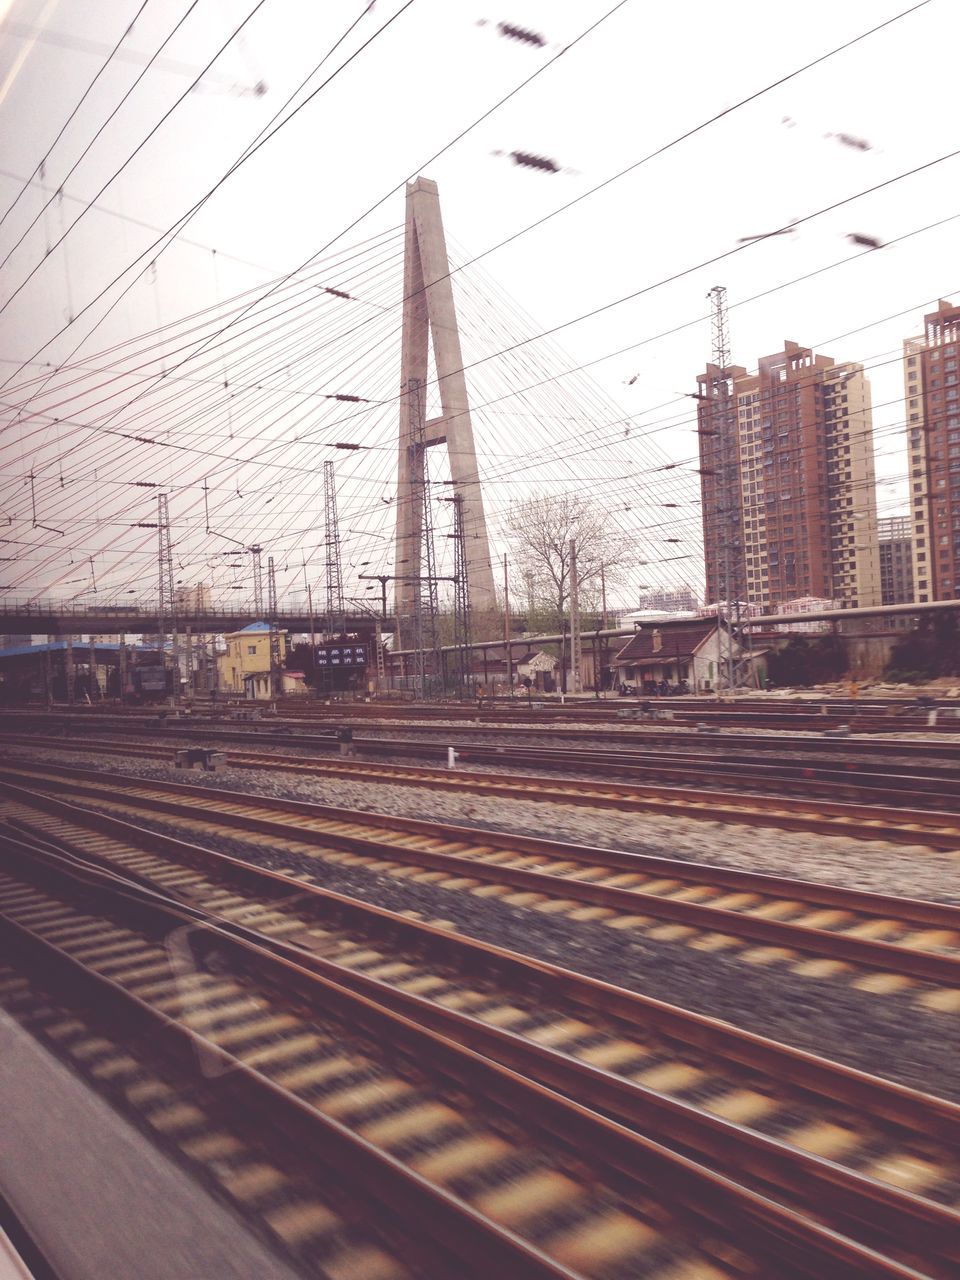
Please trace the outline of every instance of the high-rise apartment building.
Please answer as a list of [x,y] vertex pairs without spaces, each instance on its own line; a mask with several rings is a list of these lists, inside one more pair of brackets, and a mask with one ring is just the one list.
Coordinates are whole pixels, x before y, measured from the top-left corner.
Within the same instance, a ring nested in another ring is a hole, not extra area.
[[912,603],[914,598],[912,525],[910,515],[879,518],[878,528],[882,605]]
[[913,541],[913,573],[917,602],[960,598],[960,375],[960,306],[941,300],[936,311],[925,316],[924,334],[904,341],[904,376]]
[[[861,365],[841,364],[788,340],[782,352],[762,358],[756,375],[738,366],[727,370],[725,388],[720,370],[712,364],[699,377],[698,418],[708,603],[726,598],[726,573],[731,575],[731,594],[765,611],[798,597],[828,598],[840,607],[877,606],[881,596],[878,548],[870,390]],[[722,430],[724,413],[728,423],[726,439]]]
[[202,613],[209,610],[211,606],[211,593],[210,586],[205,583],[199,583],[187,586],[181,585],[176,588],[175,599],[177,610],[182,613]]
[[658,588],[642,593],[639,598],[638,607],[640,611],[689,612],[696,612],[698,605],[697,595],[689,585],[685,583],[671,588]]

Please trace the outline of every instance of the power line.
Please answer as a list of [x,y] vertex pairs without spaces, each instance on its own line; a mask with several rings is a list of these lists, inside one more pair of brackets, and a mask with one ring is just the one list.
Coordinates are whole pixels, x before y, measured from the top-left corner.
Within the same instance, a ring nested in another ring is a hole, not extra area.
[[[177,236],[180,230],[190,222],[195,215],[227,180],[253,155],[259,150],[261,146],[272,139],[280,129],[290,122],[307,103],[315,98],[317,94],[349,65],[380,35],[404,12],[413,4],[416,0],[405,0],[404,4],[388,19],[339,67],[302,103],[273,129],[268,133],[274,123],[282,112],[327,59],[358,23],[367,11],[361,14],[338,39],[331,50],[327,53],[306,79],[288,99],[267,125],[258,134],[253,143],[249,144],[237,159],[213,186],[188,210],[175,221],[162,236],[157,239],[130,264],[129,264],[119,273],[92,299],[87,303],[59,330],[36,350],[30,358],[31,362],[40,354],[69,328],[80,317],[108,293],[110,289],[122,279],[125,274],[136,266],[166,239],[167,243],[160,248],[159,253],[153,255],[152,262],[157,259]],[[141,276],[147,268],[145,267],[134,280],[130,281],[128,285],[114,301],[97,323],[100,324]],[[268,295],[284,284],[293,276],[299,274],[299,271],[289,272],[281,278],[281,281],[270,289]],[[237,33],[261,6],[266,0],[258,0],[256,7],[241,26],[233,34]],[[7,386],[9,382],[16,374],[18,370],[0,385],[0,389]],[[100,198],[98,197],[114,179],[111,178],[94,199]],[[88,333],[78,346],[74,348],[74,353],[91,334]],[[163,122],[162,119],[151,133],[156,131]],[[175,109],[186,93],[178,101],[171,110]],[[0,315],[4,308],[0,306]],[[26,281],[20,285],[21,289]],[[130,157],[125,163],[129,163]],[[12,297],[6,301],[11,301]],[[215,61],[218,53],[213,60]],[[189,93],[190,89],[185,92]]]
[[[263,6],[267,0],[256,0],[253,8],[219,48],[200,73],[136,146],[132,152],[99,189],[93,197],[93,201],[98,200],[189,95],[216,60]],[[39,260],[20,283],[0,306],[0,316],[40,269],[48,258],[49,254]],[[51,247],[51,252],[64,242],[69,234],[89,212],[89,203]],[[188,9],[159,47],[163,48],[200,1],[193,0]],[[115,110],[94,137],[94,142],[145,74],[149,68],[149,63]],[[36,222],[38,214],[1,262],[0,267],[4,266]],[[91,142],[63,181],[70,177],[89,150]]]
[[[37,175],[41,174],[52,153],[100,78],[118,53],[121,46],[132,31],[150,0],[143,0],[138,10],[106,57],[76,103],[50,145],[28,178],[24,180],[14,199],[0,217],[1,228]],[[41,215],[37,216],[30,225],[31,229]],[[46,204],[40,214],[47,208]]]

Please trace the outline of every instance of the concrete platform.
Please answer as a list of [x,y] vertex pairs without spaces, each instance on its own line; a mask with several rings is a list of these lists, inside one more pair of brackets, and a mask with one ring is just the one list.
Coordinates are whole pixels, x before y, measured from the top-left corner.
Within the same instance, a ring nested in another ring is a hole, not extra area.
[[[0,1186],[15,1215],[63,1280],[252,1280],[296,1280],[297,1273],[272,1254],[243,1224],[180,1167],[171,1163],[143,1136],[6,1015],[0,1013]],[[0,1279],[18,1278],[13,1257],[0,1255]]]

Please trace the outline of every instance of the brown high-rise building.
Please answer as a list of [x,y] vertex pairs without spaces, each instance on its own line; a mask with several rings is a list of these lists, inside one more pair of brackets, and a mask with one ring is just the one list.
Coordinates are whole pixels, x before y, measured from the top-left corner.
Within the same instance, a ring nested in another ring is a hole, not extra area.
[[941,300],[936,311],[925,316],[924,334],[904,342],[904,370],[907,436],[913,528],[913,573],[917,602],[960,598],[960,393],[958,354],[960,347],[960,306]]
[[[862,366],[836,362],[788,340],[782,352],[762,358],[755,376],[736,366],[728,370],[726,393],[715,365],[697,378],[707,602],[726,599],[728,572],[731,579],[731,594],[764,611],[805,596],[835,601],[839,607],[872,606],[881,603],[870,393]],[[725,444],[717,409],[725,394],[731,432]]]

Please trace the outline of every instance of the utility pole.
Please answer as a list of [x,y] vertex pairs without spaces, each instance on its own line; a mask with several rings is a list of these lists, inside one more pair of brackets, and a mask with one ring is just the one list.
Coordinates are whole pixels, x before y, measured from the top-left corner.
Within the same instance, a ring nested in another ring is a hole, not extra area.
[[315,659],[316,635],[315,617],[312,596],[312,589],[308,579],[306,561],[304,557],[302,564],[305,588],[307,597],[310,626],[311,654],[311,661],[313,664]]
[[270,685],[271,697],[277,698],[282,692],[281,657],[277,594],[274,558],[271,554],[268,558],[268,609],[270,664]]
[[325,461],[323,465],[325,532],[327,629],[332,632],[341,631],[346,624],[343,618],[344,608],[341,546],[337,511],[335,470],[333,461]]
[[391,575],[378,574],[372,575],[357,574],[359,580],[379,581],[381,588],[381,624],[387,621],[387,583],[396,580],[401,580]]
[[510,643],[510,611],[507,556],[505,552],[503,559],[504,620],[504,642],[507,680],[508,688],[512,696],[513,677],[512,658]]
[[173,698],[175,703],[179,702],[180,684],[179,657],[179,643],[176,612],[176,600],[174,590],[172,537],[169,513],[168,495],[158,492],[158,558],[159,580],[159,611],[161,666],[166,671],[165,641],[168,618],[170,623],[171,645],[171,660],[173,668]]
[[375,625],[376,664],[377,678],[377,693],[382,692],[385,684],[385,666],[383,649],[382,630],[380,619]]
[[75,668],[73,642],[73,636],[69,634],[66,638],[65,661],[65,673],[67,702],[69,706],[73,706],[75,701]]
[[48,709],[52,708],[54,700],[51,645],[54,643],[54,637],[48,634],[47,639],[47,643],[44,655],[44,673],[45,699]]
[[576,554],[576,540],[571,538],[569,543],[570,563],[571,648],[572,693],[576,694],[582,692],[581,669],[582,656],[579,605],[579,589]]
[[95,700],[95,695],[99,699],[99,685],[97,677],[96,664],[96,656],[95,637],[91,634],[89,645],[88,668],[89,668],[88,693],[89,700],[92,705]]
[[194,652],[192,628],[192,624],[188,622],[185,626],[185,673],[187,692],[187,698],[192,701],[195,692],[194,681]]
[[254,600],[254,607],[257,621],[262,620],[264,613],[264,605],[261,556],[263,551],[260,545],[254,545],[249,548],[252,560],[252,565]]
[[119,638],[118,669],[119,693],[121,707],[125,700],[127,677],[127,654],[126,637],[125,633],[121,632]]
[[600,570],[601,602],[601,628],[606,631],[607,625],[607,609],[606,598],[605,575],[605,568],[601,563]]

